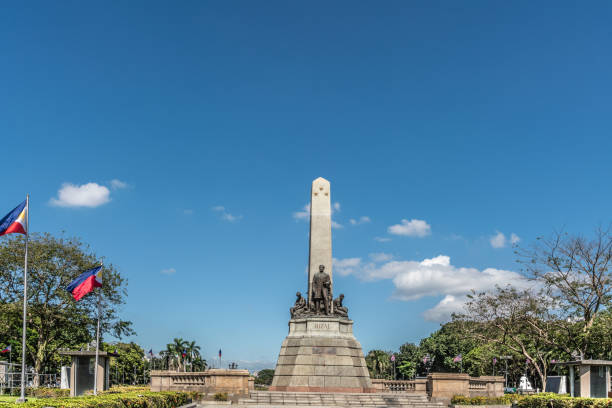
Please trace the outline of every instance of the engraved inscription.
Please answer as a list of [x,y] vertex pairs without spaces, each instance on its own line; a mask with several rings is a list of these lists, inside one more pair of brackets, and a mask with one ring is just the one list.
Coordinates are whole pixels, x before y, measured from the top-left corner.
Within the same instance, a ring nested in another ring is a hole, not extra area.
[[314,329],[327,330],[331,329],[330,328],[330,324],[328,323],[314,323]]
[[337,355],[336,349],[335,347],[313,347],[312,349],[312,353],[315,354]]

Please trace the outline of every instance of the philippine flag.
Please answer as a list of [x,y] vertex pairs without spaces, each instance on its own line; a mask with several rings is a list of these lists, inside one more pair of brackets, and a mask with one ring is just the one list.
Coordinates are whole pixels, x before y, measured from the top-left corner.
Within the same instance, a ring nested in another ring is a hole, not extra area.
[[83,273],[73,281],[70,284],[66,289],[67,291],[71,293],[75,300],[79,300],[88,293],[92,291],[96,287],[102,287],[102,274],[101,276],[102,264],[100,266],[90,269]]
[[26,218],[27,214],[26,201],[24,201],[15,208],[8,214],[0,220],[0,236],[12,233],[16,233],[27,234],[26,229]]

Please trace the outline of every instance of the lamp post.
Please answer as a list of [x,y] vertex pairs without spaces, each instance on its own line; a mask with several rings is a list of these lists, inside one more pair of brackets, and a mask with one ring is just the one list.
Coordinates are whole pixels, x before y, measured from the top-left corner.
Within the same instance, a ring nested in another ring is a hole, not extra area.
[[500,358],[504,360],[505,364],[505,388],[509,387],[508,386],[508,360],[512,360],[512,356],[505,355],[507,356],[500,356]]

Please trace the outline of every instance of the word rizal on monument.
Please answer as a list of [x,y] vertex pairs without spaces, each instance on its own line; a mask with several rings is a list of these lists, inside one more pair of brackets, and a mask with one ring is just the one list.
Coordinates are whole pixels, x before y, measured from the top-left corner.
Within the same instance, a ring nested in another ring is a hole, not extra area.
[[290,310],[289,333],[282,344],[270,391],[317,392],[341,392],[364,393],[375,392],[371,382],[360,343],[354,337],[352,327],[354,322],[348,318],[348,309],[343,305],[344,295],[340,295],[334,299],[333,294],[330,182],[322,178],[318,178],[312,182],[310,213],[309,264],[306,299],[297,291],[295,304]]

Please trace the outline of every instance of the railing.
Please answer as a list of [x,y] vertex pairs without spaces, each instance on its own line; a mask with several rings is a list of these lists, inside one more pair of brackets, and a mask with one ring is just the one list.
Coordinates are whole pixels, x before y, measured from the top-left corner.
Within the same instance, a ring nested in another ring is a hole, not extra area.
[[475,390],[473,391],[480,390],[487,390],[487,386],[488,382],[487,381],[483,381],[477,380],[470,378],[469,383],[469,389],[470,391]]
[[425,394],[426,390],[426,381],[427,381],[424,377],[423,379],[407,380],[397,380],[375,379],[372,380],[372,383],[377,392],[406,393],[418,393]]

